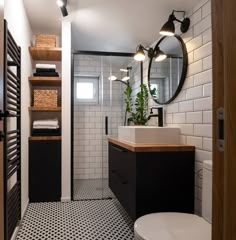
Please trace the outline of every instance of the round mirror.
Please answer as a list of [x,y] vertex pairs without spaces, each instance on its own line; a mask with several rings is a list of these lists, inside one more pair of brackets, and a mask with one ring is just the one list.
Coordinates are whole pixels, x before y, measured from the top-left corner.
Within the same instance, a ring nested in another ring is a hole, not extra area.
[[169,37],[164,37],[159,41],[155,47],[154,52],[154,56],[150,60],[148,72],[148,80],[149,90],[153,98],[153,100],[159,104],[167,104],[174,100],[180,91],[184,83],[186,77],[188,64],[188,57],[186,47],[181,37],[177,36],[171,36]]

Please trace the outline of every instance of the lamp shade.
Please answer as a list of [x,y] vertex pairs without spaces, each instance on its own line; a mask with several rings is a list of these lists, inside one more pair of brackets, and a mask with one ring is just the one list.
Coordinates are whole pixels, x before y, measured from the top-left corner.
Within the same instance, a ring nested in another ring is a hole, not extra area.
[[160,34],[166,36],[173,36],[175,33],[175,26],[173,21],[172,20],[168,20],[163,26],[160,31]]
[[134,57],[135,60],[138,61],[144,61],[145,59],[145,54],[142,46],[140,45],[138,48],[138,49]]
[[163,53],[164,54],[159,54],[155,59],[156,62],[158,62],[162,61],[167,58],[167,55]]
[[159,47],[158,47],[155,54],[155,61],[158,62],[162,61],[167,58],[167,55],[162,51],[161,51]]
[[173,36],[175,33],[175,27],[174,22],[176,19],[176,18],[173,13],[169,16],[168,20],[163,26],[160,31],[160,34],[166,36]]

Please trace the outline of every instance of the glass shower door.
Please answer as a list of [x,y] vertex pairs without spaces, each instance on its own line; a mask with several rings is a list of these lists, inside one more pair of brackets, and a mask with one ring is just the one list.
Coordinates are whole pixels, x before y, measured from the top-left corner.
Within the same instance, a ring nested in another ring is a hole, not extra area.
[[102,139],[104,127],[103,124],[103,84],[102,80],[103,73],[102,56],[90,55],[84,55],[80,54],[74,56],[74,137],[74,170],[73,168],[74,176],[74,200],[91,200],[102,199],[103,175],[102,161],[103,157],[102,146]]
[[127,86],[127,69],[132,61],[132,57],[122,57],[94,55],[84,55],[80,54],[75,56],[74,61],[74,138],[74,190],[74,200],[91,200],[113,198],[114,196],[108,185],[108,137],[118,137],[118,127],[124,124],[125,111],[124,102],[124,91]]

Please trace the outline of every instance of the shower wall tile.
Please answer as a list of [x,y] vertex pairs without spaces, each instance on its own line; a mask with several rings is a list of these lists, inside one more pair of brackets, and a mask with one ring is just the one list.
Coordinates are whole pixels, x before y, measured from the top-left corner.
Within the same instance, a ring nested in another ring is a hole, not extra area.
[[[123,93],[124,87],[121,83],[114,82],[112,86],[112,100],[110,96],[110,82],[107,80],[110,75],[110,66],[108,61],[103,61],[103,73],[101,72],[102,66],[101,61],[101,57],[95,56],[76,56],[75,63],[75,76],[92,76],[99,77],[100,96],[100,100],[99,104],[80,104],[74,100],[74,179],[87,179],[108,178],[108,146],[105,134],[104,124],[105,120],[105,116],[109,116],[109,136],[116,136],[118,133],[118,126],[123,124],[124,110],[123,106],[124,98]],[[103,92],[103,107],[101,104],[102,83],[101,85],[102,74],[104,83]],[[113,67],[113,74],[118,75],[116,74],[121,72]]]

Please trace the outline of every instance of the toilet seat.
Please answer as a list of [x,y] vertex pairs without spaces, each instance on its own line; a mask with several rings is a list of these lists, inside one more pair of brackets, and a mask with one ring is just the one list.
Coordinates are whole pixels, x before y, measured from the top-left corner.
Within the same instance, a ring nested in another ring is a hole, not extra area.
[[135,240],[194,240],[211,240],[211,224],[210,224],[202,218],[196,215],[191,214],[179,213],[155,213],[153,214],[149,214],[142,217],[136,220],[134,227],[135,236]]

